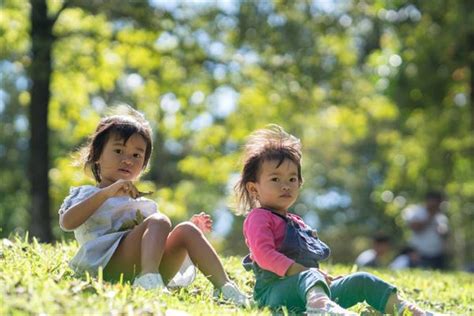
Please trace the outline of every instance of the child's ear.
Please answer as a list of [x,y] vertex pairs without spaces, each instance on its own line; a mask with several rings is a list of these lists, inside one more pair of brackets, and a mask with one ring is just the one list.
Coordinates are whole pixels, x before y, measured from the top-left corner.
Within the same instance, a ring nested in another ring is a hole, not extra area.
[[255,182],[247,182],[245,186],[247,191],[248,191],[250,195],[253,195],[251,196],[255,197],[257,193],[257,190]]

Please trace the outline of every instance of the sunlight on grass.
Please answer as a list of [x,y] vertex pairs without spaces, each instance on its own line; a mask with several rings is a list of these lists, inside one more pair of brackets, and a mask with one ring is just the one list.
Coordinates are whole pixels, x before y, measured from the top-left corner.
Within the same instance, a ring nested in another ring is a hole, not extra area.
[[[213,287],[201,273],[191,286],[173,291],[171,295],[132,288],[128,282],[108,283],[99,277],[75,276],[67,263],[76,251],[77,244],[64,242],[53,245],[34,242],[29,243],[16,237],[12,241],[5,239],[0,243],[0,291],[1,295],[0,314],[94,314],[103,313],[115,315],[120,314],[158,314],[170,316],[193,315],[271,315],[270,310],[262,310],[255,307],[245,310],[218,301],[212,298]],[[396,285],[406,297],[431,310],[441,312],[467,315],[473,312],[474,275],[460,272],[445,273],[414,270],[410,271],[396,272],[385,270],[371,270],[369,271]],[[240,258],[236,257],[223,258],[225,267],[231,278],[247,293],[251,294],[254,280],[252,273],[245,271],[240,264]],[[322,267],[335,275],[348,273],[354,268],[343,265],[326,265]],[[358,312],[371,311],[365,304],[359,304],[350,309]]]

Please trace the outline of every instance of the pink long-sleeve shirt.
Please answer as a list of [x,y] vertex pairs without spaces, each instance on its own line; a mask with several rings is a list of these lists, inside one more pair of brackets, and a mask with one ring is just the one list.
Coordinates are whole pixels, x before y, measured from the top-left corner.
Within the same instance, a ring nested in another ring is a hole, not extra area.
[[[261,268],[275,273],[280,276],[284,276],[289,268],[295,261],[282,254],[278,250],[284,239],[286,231],[286,222],[280,217],[264,209],[254,208],[247,216],[244,222],[243,231],[246,243],[251,253],[251,257]],[[288,213],[287,216],[303,227],[307,226],[300,217],[294,214]]]

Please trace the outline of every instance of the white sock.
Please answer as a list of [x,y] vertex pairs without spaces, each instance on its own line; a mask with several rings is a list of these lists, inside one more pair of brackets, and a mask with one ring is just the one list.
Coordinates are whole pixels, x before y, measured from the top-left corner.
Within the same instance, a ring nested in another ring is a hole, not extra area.
[[306,297],[307,301],[306,306],[312,308],[322,308],[326,306],[326,303],[332,302],[325,292],[322,287],[318,286],[314,286],[314,287],[310,289],[307,293]]
[[324,291],[322,287],[318,286],[314,286],[308,291],[306,296],[307,302],[314,301],[319,299],[324,296],[328,297],[327,296],[326,292]]
[[346,314],[350,315],[351,313],[341,307],[336,303],[330,299],[324,290],[319,286],[315,286],[308,291],[306,296],[307,300],[306,307],[308,314],[310,314],[316,310],[316,313],[319,313],[323,311],[328,313],[341,314]]

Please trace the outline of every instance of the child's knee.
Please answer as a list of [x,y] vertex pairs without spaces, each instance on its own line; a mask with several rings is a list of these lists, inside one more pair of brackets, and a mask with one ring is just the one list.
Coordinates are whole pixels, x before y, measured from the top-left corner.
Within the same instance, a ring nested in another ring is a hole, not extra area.
[[144,220],[145,225],[149,227],[150,226],[159,226],[160,229],[164,229],[170,231],[171,229],[171,224],[172,226],[170,219],[166,216],[165,215],[156,213],[156,214],[151,215]]
[[362,284],[372,283],[378,278],[372,274],[367,272],[355,272],[357,273],[350,274],[350,279],[353,283]]
[[373,275],[370,273],[362,271],[358,272],[356,272],[350,275],[355,277],[357,278],[360,278],[364,279],[372,277]]
[[191,222],[187,221],[179,224],[174,228],[174,231],[179,234],[188,237],[188,236],[197,237],[201,235],[202,235],[202,233],[198,227],[194,224]]
[[316,268],[310,268],[310,269],[303,272],[303,273],[307,273],[311,274],[317,278],[321,283],[323,287],[327,287],[327,284],[326,279],[322,273]]

